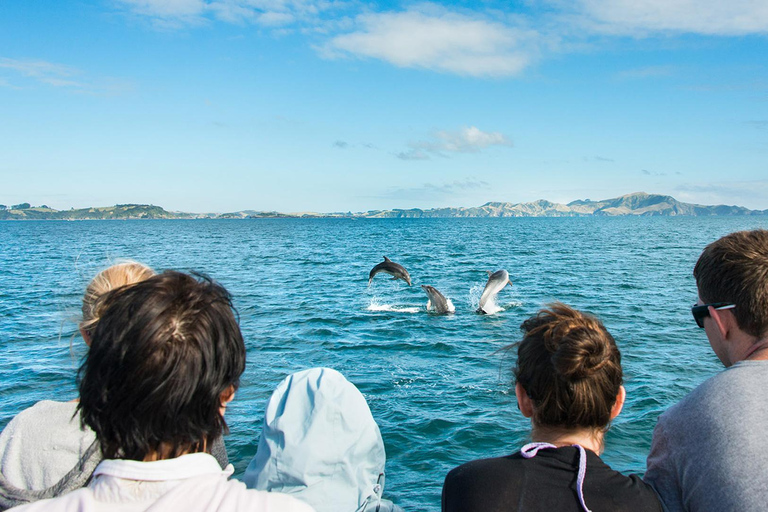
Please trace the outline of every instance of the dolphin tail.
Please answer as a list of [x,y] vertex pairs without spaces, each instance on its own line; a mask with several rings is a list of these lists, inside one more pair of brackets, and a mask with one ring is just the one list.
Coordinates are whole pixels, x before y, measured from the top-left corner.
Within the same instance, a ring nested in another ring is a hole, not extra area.
[[492,272],[490,271],[486,271],[489,277],[492,275]]
[[488,314],[482,309],[484,308],[478,308],[476,311],[477,314],[479,314],[483,315]]

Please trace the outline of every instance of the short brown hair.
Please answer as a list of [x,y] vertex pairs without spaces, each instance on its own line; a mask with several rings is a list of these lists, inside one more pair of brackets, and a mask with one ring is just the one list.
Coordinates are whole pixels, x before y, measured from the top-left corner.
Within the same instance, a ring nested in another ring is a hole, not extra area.
[[738,326],[748,334],[760,338],[768,333],[768,230],[758,229],[750,231],[740,231],[729,234],[708,245],[704,250],[696,263],[693,273],[696,281],[700,299],[706,303],[727,302],[736,306],[733,310]]
[[515,381],[521,384],[533,402],[534,408],[533,420],[535,426],[566,428],[578,428],[603,429],[610,423],[612,409],[622,384],[621,356],[614,339],[598,319],[590,315],[582,313],[562,303],[553,303],[520,325],[524,336],[518,347],[518,357],[514,373]]

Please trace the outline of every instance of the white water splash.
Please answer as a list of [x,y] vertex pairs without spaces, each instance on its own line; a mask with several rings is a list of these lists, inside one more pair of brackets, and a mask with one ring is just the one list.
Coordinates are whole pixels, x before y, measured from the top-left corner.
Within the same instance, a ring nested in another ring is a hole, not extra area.
[[[450,299],[446,297],[446,302],[448,313],[455,313],[456,308],[455,307],[453,303]],[[435,311],[430,300],[428,300],[426,306],[426,310],[429,312]]]
[[411,314],[419,312],[421,308],[414,306],[400,306],[389,304],[383,304],[379,302],[378,298],[373,297],[370,302],[366,309],[369,311],[382,312],[392,312],[411,313]]

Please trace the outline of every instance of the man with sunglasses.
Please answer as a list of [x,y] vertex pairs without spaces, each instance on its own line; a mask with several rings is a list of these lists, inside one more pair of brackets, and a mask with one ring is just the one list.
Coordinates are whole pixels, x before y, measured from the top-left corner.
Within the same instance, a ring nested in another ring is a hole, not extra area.
[[696,324],[704,329],[713,351],[727,369],[703,383],[678,403],[661,415],[654,431],[645,480],[655,488],[667,511],[760,511],[768,509],[768,229],[732,233],[705,247],[694,269],[699,299],[691,310]]

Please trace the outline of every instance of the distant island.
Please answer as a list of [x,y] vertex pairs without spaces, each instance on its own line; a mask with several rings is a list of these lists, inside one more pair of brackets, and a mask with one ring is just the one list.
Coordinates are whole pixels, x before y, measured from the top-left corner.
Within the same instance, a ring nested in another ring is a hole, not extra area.
[[716,205],[712,206],[679,202],[671,196],[638,192],[611,199],[593,201],[588,199],[573,201],[567,204],[553,203],[544,199],[525,203],[490,202],[478,207],[459,207],[455,208],[375,210],[355,213],[318,213],[310,212],[294,213],[248,210],[226,213],[192,213],[168,211],[156,205],[131,204],[64,210],[55,210],[45,205],[34,207],[27,203],[10,206],[0,205],[0,220],[98,220],[121,219],[240,219],[273,218],[443,218],[470,217],[575,217],[598,216],[709,216],[768,215],[768,210],[752,210],[739,206]]

